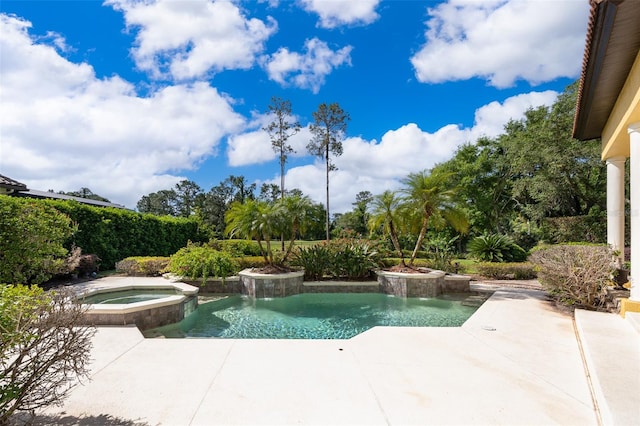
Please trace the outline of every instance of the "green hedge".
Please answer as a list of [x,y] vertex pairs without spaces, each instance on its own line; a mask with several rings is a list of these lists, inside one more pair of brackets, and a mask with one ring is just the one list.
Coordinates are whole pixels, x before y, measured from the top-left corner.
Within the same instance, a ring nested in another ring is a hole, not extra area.
[[198,226],[194,219],[176,218],[167,216],[161,217],[149,214],[142,214],[128,210],[113,208],[94,207],[74,201],[58,200],[37,200],[67,215],[78,227],[78,231],[64,244],[68,249],[73,245],[80,247],[83,253],[94,253],[101,259],[101,269],[106,270],[114,268],[117,261],[121,259],[133,256],[168,256],[185,246],[189,240],[194,241],[199,241]]
[[39,284],[46,281],[56,274],[65,272],[65,261],[68,251],[64,246],[64,242],[74,233],[75,228],[67,216],[52,208],[34,200],[15,198],[0,194],[0,283]]
[[511,263],[482,262],[476,265],[478,274],[487,278],[500,279],[515,279],[517,280],[532,279],[538,277],[533,264],[527,262]]
[[115,268],[118,273],[123,273],[130,276],[159,276],[166,272],[170,259],[169,257],[147,256],[138,256],[134,257],[128,257],[116,263]]

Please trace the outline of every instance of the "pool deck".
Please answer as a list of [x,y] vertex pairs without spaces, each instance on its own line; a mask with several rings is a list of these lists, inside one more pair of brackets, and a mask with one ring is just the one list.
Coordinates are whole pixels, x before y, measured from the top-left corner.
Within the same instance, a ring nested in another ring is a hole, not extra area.
[[212,339],[144,339],[136,327],[100,327],[93,340],[91,380],[75,386],[62,407],[52,407],[38,414],[35,424],[130,425],[272,425],[299,424],[330,425],[414,425],[433,424],[496,425],[500,424],[563,425],[638,424],[640,417],[640,332],[631,322],[613,314],[577,311],[575,317],[555,308],[543,292],[530,285],[502,288],[490,285],[496,291],[461,328],[401,328],[377,327],[349,340],[234,340]]

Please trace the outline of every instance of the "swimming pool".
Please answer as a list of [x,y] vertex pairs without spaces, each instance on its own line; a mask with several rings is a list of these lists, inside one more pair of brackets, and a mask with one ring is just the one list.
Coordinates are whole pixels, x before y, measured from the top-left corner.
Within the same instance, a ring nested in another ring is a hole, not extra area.
[[374,293],[346,294],[312,294],[308,293],[281,298],[258,299],[237,295],[199,305],[195,312],[178,323],[145,331],[145,337],[191,338],[200,337],[269,339],[347,339],[376,326],[409,326],[452,327],[461,326],[478,308],[461,304],[469,294],[450,294],[432,298],[404,298]]

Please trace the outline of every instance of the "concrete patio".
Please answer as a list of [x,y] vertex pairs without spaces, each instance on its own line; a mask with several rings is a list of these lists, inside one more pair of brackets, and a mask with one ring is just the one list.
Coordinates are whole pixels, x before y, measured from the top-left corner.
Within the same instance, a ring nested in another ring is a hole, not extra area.
[[391,425],[422,424],[576,424],[638,424],[640,417],[640,335],[630,322],[612,314],[577,311],[576,318],[555,308],[542,291],[525,288],[501,288],[460,328],[396,328],[378,327],[349,340],[232,340],[210,339],[144,339],[136,327],[100,327],[94,339],[91,379],[75,387],[64,405],[38,414],[36,424],[129,425],[334,424]]

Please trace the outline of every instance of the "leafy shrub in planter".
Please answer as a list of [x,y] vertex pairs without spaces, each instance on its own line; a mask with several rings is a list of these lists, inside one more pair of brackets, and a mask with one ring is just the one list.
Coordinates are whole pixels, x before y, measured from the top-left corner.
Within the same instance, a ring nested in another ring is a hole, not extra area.
[[382,266],[382,257],[378,248],[382,243],[374,241],[348,238],[344,238],[309,247],[302,247],[297,250],[292,261],[293,266],[304,267],[306,279],[320,280],[326,277],[352,279],[361,279],[370,277],[372,271]]
[[476,267],[478,274],[488,278],[499,279],[514,279],[519,280],[532,279],[536,278],[537,275],[533,265],[527,262],[515,263],[505,263],[486,262],[478,264]]
[[229,253],[193,244],[189,244],[171,256],[168,268],[174,274],[188,277],[193,280],[200,279],[204,282],[209,277],[223,278],[237,274],[238,267]]
[[551,295],[564,305],[594,309],[600,309],[606,304],[606,287],[610,284],[615,268],[612,251],[608,247],[600,246],[584,246],[559,245],[536,250],[528,260],[536,266],[540,282]]
[[526,260],[527,255],[526,251],[516,244],[507,236],[496,234],[487,234],[475,238],[469,242],[467,247],[472,257],[481,261],[492,262],[520,262]]
[[320,280],[327,274],[331,267],[332,261],[331,262],[332,254],[326,244],[317,244],[317,245],[306,247],[300,247],[294,251],[291,263],[292,265],[304,268],[304,278],[307,280]]
[[169,257],[129,257],[116,263],[116,271],[120,273],[124,273],[130,276],[161,276],[167,269],[170,259]]

